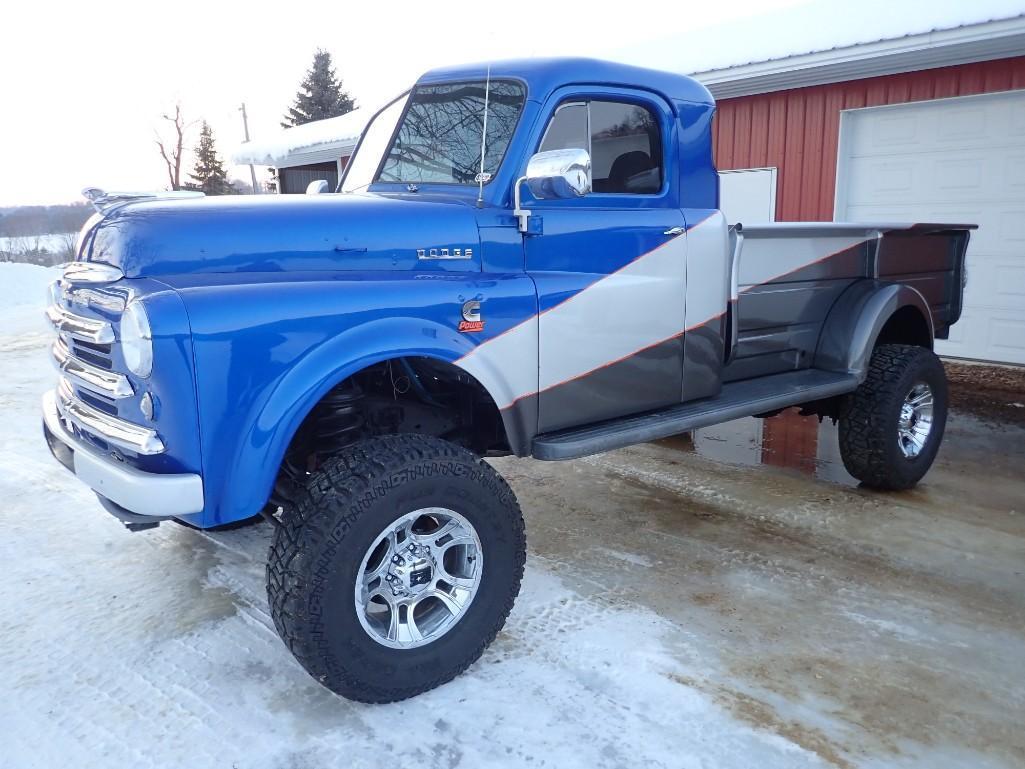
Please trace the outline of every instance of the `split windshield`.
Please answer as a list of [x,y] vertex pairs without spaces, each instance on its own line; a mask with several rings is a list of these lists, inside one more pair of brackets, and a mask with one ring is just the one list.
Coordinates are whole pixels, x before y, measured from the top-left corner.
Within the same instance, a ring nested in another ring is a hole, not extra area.
[[[461,83],[421,86],[412,91],[405,114],[374,181],[409,183],[475,184],[481,169],[481,139],[484,123],[485,80]],[[523,106],[525,95],[523,85],[512,81],[492,80],[488,94],[486,155],[484,164],[485,182],[496,172],[504,156]]]

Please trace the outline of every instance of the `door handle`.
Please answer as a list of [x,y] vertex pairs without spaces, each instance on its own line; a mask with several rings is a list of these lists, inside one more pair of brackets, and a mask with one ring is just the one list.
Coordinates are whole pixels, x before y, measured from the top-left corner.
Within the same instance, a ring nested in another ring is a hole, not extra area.
[[669,236],[677,236],[683,234],[687,228],[678,226],[667,230],[662,234]]

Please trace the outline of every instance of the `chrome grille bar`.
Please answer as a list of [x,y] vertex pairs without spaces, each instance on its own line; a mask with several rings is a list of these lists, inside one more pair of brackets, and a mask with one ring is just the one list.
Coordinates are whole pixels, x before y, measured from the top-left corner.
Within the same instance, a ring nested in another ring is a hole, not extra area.
[[61,416],[82,429],[99,437],[114,446],[144,455],[153,455],[161,453],[166,449],[164,443],[154,430],[134,424],[110,415],[92,407],[76,398],[67,379],[61,378],[57,393],[57,405]]
[[91,391],[113,399],[127,398],[135,394],[134,388],[129,380],[122,374],[103,370],[73,356],[63,339],[58,337],[51,349],[53,359],[59,371],[77,384]]
[[102,263],[86,262],[72,262],[65,267],[63,273],[64,279],[72,283],[108,283],[115,282],[123,278],[123,273],[119,268]]
[[112,326],[108,322],[83,317],[64,310],[55,305],[50,305],[46,311],[47,318],[57,331],[61,333],[66,333],[78,339],[97,344],[105,344],[114,342],[114,334]]

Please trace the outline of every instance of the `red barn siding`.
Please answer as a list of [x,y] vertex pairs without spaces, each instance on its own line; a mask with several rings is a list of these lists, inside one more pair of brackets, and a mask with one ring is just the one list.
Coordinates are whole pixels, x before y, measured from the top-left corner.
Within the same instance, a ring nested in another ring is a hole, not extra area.
[[713,149],[719,170],[776,166],[778,183],[776,219],[782,221],[806,220],[827,221],[833,219],[833,213],[840,116],[841,110],[1025,88],[1025,56],[933,69],[722,100],[718,104],[713,136]]

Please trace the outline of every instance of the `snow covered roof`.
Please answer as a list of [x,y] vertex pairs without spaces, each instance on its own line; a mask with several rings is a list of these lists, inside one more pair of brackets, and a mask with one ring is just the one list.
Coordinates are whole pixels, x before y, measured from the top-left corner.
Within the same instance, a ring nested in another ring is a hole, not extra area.
[[238,146],[231,156],[233,163],[241,165],[247,164],[288,167],[335,160],[352,152],[372,112],[358,108],[343,115],[285,129],[265,139],[247,142]]
[[696,76],[718,98],[730,97],[1018,55],[1025,51],[1025,4],[1020,0],[865,0],[854,3],[839,3],[834,0],[821,0],[751,17],[723,25],[694,29],[677,36],[620,51],[619,59]]

